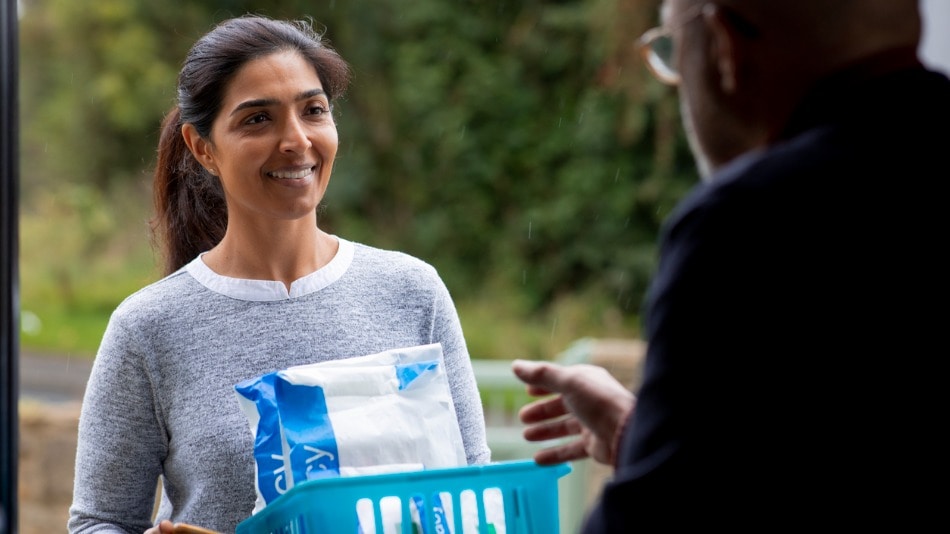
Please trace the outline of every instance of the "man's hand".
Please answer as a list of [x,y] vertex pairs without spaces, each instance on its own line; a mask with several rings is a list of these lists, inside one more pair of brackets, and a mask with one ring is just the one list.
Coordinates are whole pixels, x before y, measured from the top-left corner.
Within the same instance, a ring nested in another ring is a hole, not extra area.
[[618,446],[623,429],[634,408],[636,396],[602,367],[584,364],[565,366],[552,363],[515,360],[512,364],[513,373],[527,385],[527,392],[533,396],[556,395],[552,397],[534,401],[521,408],[518,416],[527,426],[523,433],[527,441],[543,441],[577,435],[578,439],[538,451],[533,459],[540,464],[553,464],[590,457],[603,464],[614,465]]

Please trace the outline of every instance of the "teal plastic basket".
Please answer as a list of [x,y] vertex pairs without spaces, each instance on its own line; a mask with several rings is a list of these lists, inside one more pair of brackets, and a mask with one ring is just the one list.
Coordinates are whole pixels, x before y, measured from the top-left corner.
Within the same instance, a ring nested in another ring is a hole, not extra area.
[[[532,460],[519,460],[455,468],[443,468],[409,472],[317,479],[298,484],[237,526],[236,534],[358,534],[362,532],[414,534],[466,534],[470,532],[493,534],[501,532],[500,523],[504,524],[504,534],[558,534],[559,528],[558,479],[571,471],[570,465],[539,466]],[[477,530],[462,529],[460,525],[472,526],[477,516]],[[413,511],[420,502],[422,513],[414,515]],[[503,519],[498,522],[498,515],[503,509]],[[450,531],[442,521],[452,526]],[[446,510],[444,518],[440,512]]]

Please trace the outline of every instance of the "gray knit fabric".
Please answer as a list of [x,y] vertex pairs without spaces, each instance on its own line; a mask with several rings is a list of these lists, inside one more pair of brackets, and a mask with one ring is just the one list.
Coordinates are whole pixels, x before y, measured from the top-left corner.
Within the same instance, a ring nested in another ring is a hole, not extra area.
[[332,262],[282,298],[283,285],[244,281],[248,287],[234,295],[235,280],[211,274],[199,258],[189,266],[131,295],[113,312],[94,364],[80,416],[73,501],[68,524],[70,532],[141,532],[150,527],[157,481],[163,477],[164,495],[158,516],[223,532],[233,532],[239,522],[249,516],[255,504],[253,442],[247,420],[236,399],[234,385],[246,379],[295,365],[371,354],[397,348],[440,342],[469,464],[490,462],[482,409],[465,341],[452,299],[434,267],[410,256],[340,240],[340,251]]

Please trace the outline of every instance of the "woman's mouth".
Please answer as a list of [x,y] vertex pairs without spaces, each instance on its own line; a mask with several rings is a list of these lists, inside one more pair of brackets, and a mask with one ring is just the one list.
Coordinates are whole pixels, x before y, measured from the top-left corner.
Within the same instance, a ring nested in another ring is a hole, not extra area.
[[310,167],[300,168],[292,170],[279,170],[266,173],[269,177],[280,179],[296,180],[304,178],[310,175],[314,172],[315,168],[314,166],[308,166]]

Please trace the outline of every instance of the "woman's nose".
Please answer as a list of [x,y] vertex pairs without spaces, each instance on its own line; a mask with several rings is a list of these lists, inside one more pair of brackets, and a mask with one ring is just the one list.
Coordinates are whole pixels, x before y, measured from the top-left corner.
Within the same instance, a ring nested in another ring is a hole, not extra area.
[[299,119],[295,117],[291,117],[285,123],[282,133],[280,143],[280,150],[284,151],[300,153],[305,151],[312,146],[306,129]]

